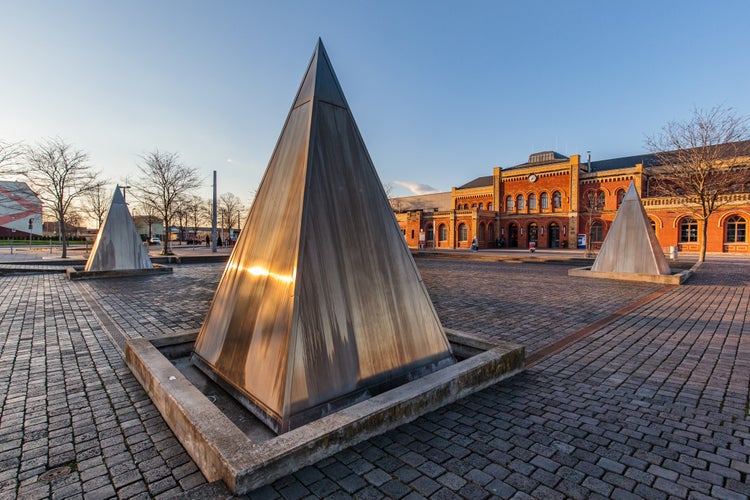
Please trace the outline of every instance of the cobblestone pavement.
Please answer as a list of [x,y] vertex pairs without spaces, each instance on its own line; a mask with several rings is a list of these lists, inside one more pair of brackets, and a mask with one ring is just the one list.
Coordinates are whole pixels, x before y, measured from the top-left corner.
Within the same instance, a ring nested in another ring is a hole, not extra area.
[[[252,497],[483,498],[490,496],[525,498],[650,498],[689,497],[748,498],[750,494],[750,401],[750,265],[724,261],[706,264],[688,285],[673,289],[600,328],[518,376],[342,452],[253,493]],[[46,498],[167,497],[187,491],[196,497],[221,494],[222,486],[208,485],[130,373],[117,350],[118,336],[158,335],[199,327],[222,269],[222,264],[178,266],[172,276],[71,283],[58,274],[0,276],[0,498]],[[417,262],[445,326],[522,343],[532,352],[582,328],[659,289],[655,286],[569,278],[566,266],[421,260]],[[45,483],[43,473],[59,467],[67,474]]]

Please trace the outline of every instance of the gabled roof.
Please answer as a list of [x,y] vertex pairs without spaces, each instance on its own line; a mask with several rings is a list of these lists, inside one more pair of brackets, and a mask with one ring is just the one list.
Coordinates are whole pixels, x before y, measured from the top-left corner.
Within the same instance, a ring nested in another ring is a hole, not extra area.
[[482,187],[492,186],[493,182],[494,176],[490,175],[491,176],[485,176],[479,177],[457,188],[458,189],[466,189]]
[[[610,159],[591,162],[591,172],[598,172],[632,167],[639,163],[644,165],[644,167],[659,166],[661,162],[659,155],[668,157],[673,154],[677,157],[677,151],[669,151],[662,153],[645,153],[638,155]],[[744,156],[750,156],[750,140],[721,144],[712,147],[723,148],[720,152],[720,158],[726,158],[737,155]],[[690,151],[690,149],[684,151]]]
[[641,162],[644,166],[652,166],[657,164],[657,156],[654,154],[644,153],[644,154],[618,158],[596,161],[592,161],[590,169],[591,172],[599,172],[619,169],[632,167]]

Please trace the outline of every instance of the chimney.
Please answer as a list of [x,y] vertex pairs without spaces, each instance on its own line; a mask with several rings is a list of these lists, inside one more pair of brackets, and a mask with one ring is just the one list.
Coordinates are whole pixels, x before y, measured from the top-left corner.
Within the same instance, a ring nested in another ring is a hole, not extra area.
[[587,172],[590,173],[591,171],[591,156],[590,151],[587,151]]

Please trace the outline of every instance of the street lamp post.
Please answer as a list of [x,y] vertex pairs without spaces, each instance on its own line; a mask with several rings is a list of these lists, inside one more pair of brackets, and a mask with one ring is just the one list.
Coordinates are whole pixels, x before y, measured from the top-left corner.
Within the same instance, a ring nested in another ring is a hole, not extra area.
[[211,246],[213,254],[217,251],[217,232],[216,228],[217,218],[216,210],[217,212],[217,173],[215,169],[213,172],[213,188],[212,211],[212,239]]

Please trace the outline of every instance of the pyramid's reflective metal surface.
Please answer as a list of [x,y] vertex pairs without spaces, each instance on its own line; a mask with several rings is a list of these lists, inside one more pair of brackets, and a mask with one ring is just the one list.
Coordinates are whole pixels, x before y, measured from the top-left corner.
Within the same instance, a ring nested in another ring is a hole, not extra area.
[[614,221],[592,266],[591,271],[649,274],[671,274],[668,263],[661,249],[633,183],[632,182],[619,208]]
[[119,186],[116,186],[110,208],[100,229],[85,268],[85,271],[105,271],[120,270],[153,269],[152,263],[138,233]]
[[195,362],[231,390],[278,433],[306,423],[349,403],[454,362],[446,336],[398,227],[381,184],[321,42],[317,46],[264,177],[246,223],[218,287],[195,346]]

